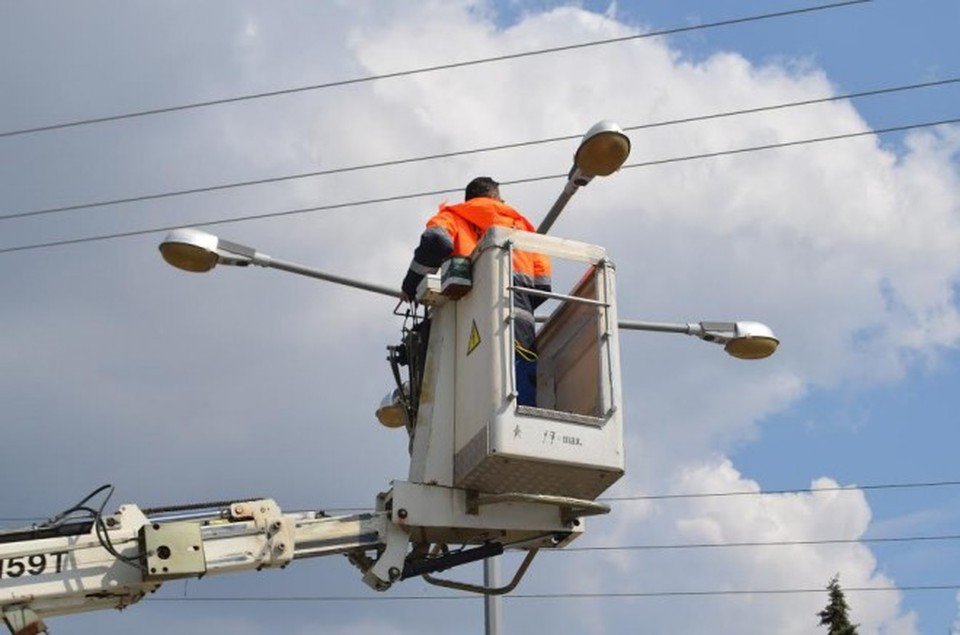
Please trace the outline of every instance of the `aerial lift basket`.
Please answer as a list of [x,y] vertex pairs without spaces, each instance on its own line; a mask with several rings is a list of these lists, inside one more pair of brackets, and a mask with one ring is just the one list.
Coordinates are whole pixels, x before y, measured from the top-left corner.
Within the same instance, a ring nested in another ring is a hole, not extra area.
[[[418,420],[413,434],[431,434],[430,453],[451,452],[452,463],[417,456],[415,437],[411,481],[444,484],[485,494],[523,494],[556,496],[593,501],[622,475],[624,466],[620,377],[614,270],[602,247],[543,235],[494,227],[487,232],[472,256],[472,290],[457,300],[435,307]],[[538,330],[537,406],[519,405],[514,357],[516,298],[521,293],[545,295],[544,308],[553,308]],[[569,293],[546,293],[515,286],[512,261],[517,250],[544,254],[550,257],[556,271],[577,262],[586,270]],[[451,417],[453,434],[449,439],[436,428],[449,426]]]

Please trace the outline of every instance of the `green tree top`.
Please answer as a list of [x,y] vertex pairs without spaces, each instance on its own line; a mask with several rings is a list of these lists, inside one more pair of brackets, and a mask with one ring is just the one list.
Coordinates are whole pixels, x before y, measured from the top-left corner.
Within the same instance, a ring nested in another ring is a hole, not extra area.
[[829,604],[818,614],[821,626],[827,626],[829,630],[828,635],[857,635],[857,625],[852,624],[849,620],[849,607],[839,583],[839,573],[832,578],[827,587],[829,594]]

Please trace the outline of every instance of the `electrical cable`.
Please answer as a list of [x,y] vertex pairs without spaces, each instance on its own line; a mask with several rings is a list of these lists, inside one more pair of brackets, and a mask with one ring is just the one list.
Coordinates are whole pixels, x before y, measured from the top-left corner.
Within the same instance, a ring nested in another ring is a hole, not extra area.
[[[578,139],[583,133],[578,133],[524,141],[389,160],[365,164],[253,179],[125,197],[18,212],[0,215],[0,221],[115,205],[146,201],[260,185],[416,163],[510,149],[514,149]],[[960,76],[941,80],[867,90],[826,97],[671,119],[622,127],[623,132],[644,130],[765,112],[859,98],[944,86],[960,82]]]
[[1,138],[129,119],[206,107],[364,83],[452,69],[587,48],[636,40],[791,16],[869,3],[874,0],[846,0],[840,2],[730,19],[694,25],[652,31],[644,33],[534,50],[436,65],[305,86],[191,103],[108,116],[78,120],[9,131],[0,132]]
[[[309,213],[392,202],[448,194],[461,191],[462,187],[457,187],[361,200],[273,212],[268,212],[192,223],[163,226],[137,230],[9,247],[0,249],[0,254],[56,247],[157,233],[185,227],[205,227]],[[783,148],[917,129],[949,124],[960,123],[960,117],[942,120],[806,139],[733,149],[647,161],[623,165],[621,170],[645,167]],[[515,185],[543,181],[568,176],[561,173],[502,181],[500,185]]]
[[147,573],[147,569],[141,560],[146,554],[144,553],[138,553],[133,556],[125,556],[117,551],[111,539],[105,522],[103,518],[103,512],[107,503],[114,493],[114,487],[108,484],[109,490],[101,503],[100,507],[96,510],[94,518],[94,526],[97,539],[101,546],[111,555],[118,560]]
[[95,513],[92,509],[86,506],[86,503],[103,491],[113,488],[110,484],[106,484],[97,488],[80,501],[74,505],[53,517],[38,525],[37,528],[42,529],[47,529],[54,528],[61,525],[68,520],[71,515],[78,511],[82,511],[90,513]]
[[[931,542],[946,542],[960,540],[960,534],[902,536],[822,539],[758,541],[646,544],[636,545],[602,545],[566,547],[562,549],[543,550],[547,553],[587,552],[598,551],[662,551],[741,548],[770,547],[807,546],[865,544],[885,544]],[[116,557],[121,558],[118,554],[110,553]],[[355,511],[368,511],[360,508]]]
[[[918,489],[952,487],[960,486],[960,480],[947,480],[943,481],[912,482],[840,486],[767,490],[761,490],[664,494],[643,495],[612,497],[599,497],[597,501],[608,502],[623,502],[657,500],[688,499],[749,496],[762,496],[792,494],[814,494],[832,492],[848,492],[894,490],[899,489]],[[324,510],[331,513],[354,512],[362,512],[368,508],[359,507],[331,507]]]
[[[780,595],[821,594],[825,592],[825,588],[787,588],[782,589],[722,590],[690,590],[631,592],[514,593],[503,596],[506,600],[641,598],[689,597],[712,597],[758,595]],[[220,596],[152,597],[144,600],[148,602],[325,602],[442,601],[483,600],[483,595],[456,595],[400,596],[382,595],[360,596]],[[870,592],[920,592],[960,590],[960,583],[952,584],[925,584],[882,587],[871,586],[843,587],[844,593]]]
[[[602,497],[597,500],[608,502],[624,502],[654,500],[686,499],[726,497],[784,495],[785,494],[814,494],[832,492],[848,492],[938,488],[960,486],[960,480],[946,480],[942,481],[911,482],[806,488],[741,491],[709,492],[674,494],[661,494],[615,497]],[[347,513],[368,511],[367,507],[328,507],[323,510],[329,513]],[[0,517],[0,522],[35,522],[37,517]],[[79,507],[75,506],[55,517],[58,519]],[[948,540],[954,537],[949,535],[929,538]],[[928,538],[924,537],[916,537],[909,540],[924,540]],[[868,539],[876,542],[886,539]],[[88,498],[77,505],[82,505]]]
[[[833,492],[848,492],[939,488],[960,486],[960,480],[945,480],[941,481],[932,481],[889,483],[858,485],[764,490],[707,492],[672,494],[661,494],[615,497],[602,497],[597,500],[607,502],[623,502],[653,500],[688,499],[724,497],[781,495],[786,494],[813,494]],[[323,511],[330,513],[368,512],[368,507],[356,507],[326,507]],[[37,517],[0,517],[0,522],[29,522],[36,521]],[[61,517],[68,512],[63,512],[55,518]],[[90,497],[77,504],[84,504]],[[108,486],[103,486],[96,493]]]
[[[41,531],[54,529],[62,525],[77,512],[83,512],[92,520],[96,536],[101,546],[116,559],[142,570],[146,570],[140,561],[143,554],[138,554],[134,556],[126,556],[118,552],[111,541],[103,513],[106,506],[114,492],[114,485],[106,484],[97,488],[79,502],[56,516],[32,528]],[[85,504],[104,491],[107,492],[100,503],[99,507],[95,509]]]
[[542,550],[548,553],[581,552],[594,551],[641,551],[686,550],[728,548],[770,547],[805,546],[863,544],[878,544],[924,542],[936,542],[960,540],[960,534],[912,536],[894,537],[867,537],[856,539],[820,539],[798,540],[762,541],[748,541],[713,543],[695,543],[601,546],[566,547],[556,550]]
[[947,487],[960,486],[960,481],[938,481],[934,482],[900,483],[841,486],[773,490],[740,491],[645,495],[614,497],[606,497],[598,499],[607,502],[706,498],[723,497],[772,495],[810,493],[872,491],[879,490]]
[[[598,546],[568,547],[555,550],[546,550],[547,553],[558,554],[577,552],[616,551],[664,551],[770,547],[809,546],[862,544],[880,544],[926,542],[940,542],[960,540],[960,534],[950,534],[946,535],[937,535],[865,538],[853,539],[826,539],[763,541],[748,541],[717,543],[698,543]],[[97,525],[97,538],[107,551],[116,558],[141,569],[140,556],[130,557],[118,554],[107,537],[101,535],[101,527]],[[107,531],[103,526],[102,531]]]

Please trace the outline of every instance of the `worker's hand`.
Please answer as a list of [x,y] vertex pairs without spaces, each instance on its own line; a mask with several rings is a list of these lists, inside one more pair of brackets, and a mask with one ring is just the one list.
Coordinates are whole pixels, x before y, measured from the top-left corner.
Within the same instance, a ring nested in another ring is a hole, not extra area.
[[412,302],[412,299],[409,294],[402,290],[401,289],[400,300],[403,302]]

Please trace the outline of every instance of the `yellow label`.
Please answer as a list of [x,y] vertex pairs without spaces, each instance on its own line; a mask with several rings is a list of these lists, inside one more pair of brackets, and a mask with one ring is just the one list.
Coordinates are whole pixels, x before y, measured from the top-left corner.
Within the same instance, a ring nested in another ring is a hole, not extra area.
[[473,320],[467,348],[467,357],[480,345],[481,341],[479,333],[475,320]]

